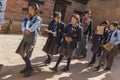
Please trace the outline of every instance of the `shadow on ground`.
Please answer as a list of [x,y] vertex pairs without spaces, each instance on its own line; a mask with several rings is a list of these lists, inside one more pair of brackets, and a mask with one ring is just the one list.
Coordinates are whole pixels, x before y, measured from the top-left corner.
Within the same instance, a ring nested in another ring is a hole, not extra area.
[[[74,64],[71,64],[70,69],[70,71],[68,72],[62,72],[60,69],[64,67],[64,65],[60,66],[62,65],[59,66],[59,71],[57,72],[53,72],[49,70],[49,66],[44,66],[43,63],[46,58],[46,56],[42,56],[44,57],[37,57],[31,60],[33,64],[34,70],[33,74],[29,77],[27,78],[23,78],[22,75],[19,74],[19,71],[24,68],[24,64],[20,65],[10,66],[4,66],[3,70],[0,73],[0,80],[104,80],[102,79],[107,80],[105,79],[106,78],[106,74],[104,77],[104,78],[100,79],[89,79],[91,78],[99,76],[106,73],[107,72],[102,71],[100,72],[96,72],[92,71],[87,68],[87,63],[83,63],[85,64],[79,62]],[[52,63],[56,62],[58,56],[55,56]],[[65,61],[64,59],[62,63],[65,63]],[[107,79],[108,80],[113,80],[111,79]],[[53,64],[52,66],[54,66]]]

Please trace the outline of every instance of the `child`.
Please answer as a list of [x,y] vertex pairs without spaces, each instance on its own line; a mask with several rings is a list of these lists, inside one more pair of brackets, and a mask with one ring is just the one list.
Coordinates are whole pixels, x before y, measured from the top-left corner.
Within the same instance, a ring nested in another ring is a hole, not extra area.
[[78,50],[77,48],[78,52],[77,50],[75,54],[77,56],[74,56],[74,58],[79,59],[83,57],[84,59],[86,57],[87,51],[87,39],[91,40],[90,39],[92,38],[93,28],[92,30],[93,26],[93,22],[91,18],[90,19],[91,13],[91,11],[89,10],[84,12],[83,11],[83,15],[81,21],[81,25],[83,29],[83,35],[82,39],[79,44],[78,46]]
[[117,49],[118,51],[117,45],[120,44],[120,31],[117,29],[118,23],[115,21],[111,23],[109,27],[110,27],[109,30],[110,28],[110,33],[108,35],[106,40],[108,44],[109,42],[112,47],[113,45],[113,48],[109,51],[105,48],[103,51],[103,53],[99,62],[98,66],[96,67],[96,71],[98,71],[102,65],[104,66],[107,54],[108,55],[109,54],[107,62],[107,65],[105,69],[103,69],[107,71],[111,70],[111,69],[115,55],[117,54]]
[[61,43],[61,41],[63,37],[63,32],[65,25],[61,20],[61,13],[59,12],[55,12],[54,15],[54,17],[52,21],[49,25],[47,29],[46,30],[48,34],[49,35],[45,45],[43,49],[43,51],[45,51],[46,52],[48,57],[47,60],[46,59],[44,63],[46,64],[50,64],[52,59],[53,55],[58,54],[58,49]]
[[[90,65],[95,64],[96,60],[96,57],[99,52],[99,56],[101,54],[102,50],[101,46],[100,48],[101,41],[104,35],[97,34],[97,33],[96,29],[93,35],[92,41],[92,45],[91,49],[93,53],[92,59],[91,60],[88,65],[88,66],[92,66]],[[102,34],[107,34],[107,28],[109,24],[110,23],[106,20],[104,21],[100,24],[100,27],[104,27],[104,33]]]
[[71,61],[72,55],[73,50],[76,48],[77,44],[77,42],[81,40],[82,34],[82,32],[81,27],[80,29],[78,24],[80,20],[80,16],[77,14],[73,14],[71,20],[71,24],[69,24],[69,25],[65,27],[64,34],[64,38],[62,43],[60,47],[60,51],[59,52],[60,54],[57,61],[56,65],[52,68],[50,68],[50,70],[55,71],[57,71],[58,66],[62,60],[65,55],[67,58],[67,64],[63,69],[62,71],[66,72],[64,71],[69,71],[69,66]]
[[[118,54],[120,57],[120,43],[118,46]],[[120,30],[120,23],[119,21],[118,29]]]
[[23,23],[22,26],[22,30],[24,34],[23,38],[17,50],[16,49],[16,53],[20,54],[26,65],[26,66],[22,71],[21,69],[20,74],[23,74],[24,77],[26,77],[30,76],[33,71],[32,64],[31,66],[30,58],[31,56],[36,43],[37,37],[37,31],[40,26],[42,23],[42,21],[40,17],[38,16],[39,8],[38,4],[34,3],[31,3],[29,6],[29,15],[28,13],[27,18],[25,18]]

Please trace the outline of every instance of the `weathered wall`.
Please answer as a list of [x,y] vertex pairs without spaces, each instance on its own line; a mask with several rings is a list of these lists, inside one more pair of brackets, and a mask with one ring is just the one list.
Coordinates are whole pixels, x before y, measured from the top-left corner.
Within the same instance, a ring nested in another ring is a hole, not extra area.
[[66,10],[65,19],[65,23],[69,24],[68,23],[70,22],[72,14],[74,13],[74,10],[80,11],[84,11],[86,9],[86,5],[81,4],[77,2],[70,0],[72,2],[71,6],[68,6]]
[[[16,33],[20,31],[21,33],[20,29],[20,25],[18,25],[22,23],[17,22],[16,24],[16,21],[22,21],[24,17],[25,16],[28,14],[21,9],[26,8],[28,7],[28,3],[26,1],[22,0],[7,0],[7,4],[5,14],[5,18],[7,19],[14,18],[14,23],[12,28],[11,29],[12,32]],[[40,5],[40,12],[42,12],[42,14],[40,14],[40,15],[42,19],[44,24],[49,24],[51,20],[51,17],[53,14],[55,3],[53,0],[40,0],[44,2],[44,4],[42,5]],[[70,22],[72,14],[74,13],[74,9],[75,10],[81,11],[84,10],[86,6],[72,0],[68,0],[71,2],[72,2],[72,4],[68,6],[67,7],[65,15],[65,19],[64,20],[67,25],[69,22]],[[5,26],[4,28],[5,25],[4,25],[2,30],[5,30]],[[15,23],[15,27],[14,25]]]
[[23,0],[7,0],[7,2],[5,14],[5,18],[14,18],[18,20],[23,20],[24,16],[26,15],[22,10],[22,8],[27,7],[28,3],[27,3]]
[[92,17],[94,21],[94,25],[96,26],[97,25],[103,20],[109,20],[110,22],[115,20],[120,22],[120,0],[90,0],[88,4],[87,3],[87,8],[92,10]]

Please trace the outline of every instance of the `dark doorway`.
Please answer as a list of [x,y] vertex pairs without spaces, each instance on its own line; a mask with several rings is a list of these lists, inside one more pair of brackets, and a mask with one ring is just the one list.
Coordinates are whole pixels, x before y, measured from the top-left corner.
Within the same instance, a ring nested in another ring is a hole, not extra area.
[[54,12],[57,11],[61,12],[62,16],[62,21],[64,21],[65,13],[66,13],[67,5],[71,5],[71,2],[64,0],[56,0],[55,3]]

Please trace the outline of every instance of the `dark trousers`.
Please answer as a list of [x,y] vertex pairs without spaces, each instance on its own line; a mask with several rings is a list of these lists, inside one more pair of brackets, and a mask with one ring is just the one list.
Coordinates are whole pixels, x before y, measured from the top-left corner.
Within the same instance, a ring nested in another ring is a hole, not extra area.
[[[105,60],[107,62],[107,67],[111,69],[115,55],[117,54],[117,48],[115,47],[110,51],[108,51],[104,49],[103,52],[103,53],[99,62],[98,66],[103,66],[105,64]],[[108,58],[107,61],[106,60],[106,58]],[[109,55],[109,56],[108,57],[108,55]]]
[[96,53],[93,53],[92,60],[91,58],[90,64],[94,64],[96,62],[96,58],[98,54],[98,57],[100,57],[103,50],[103,48],[101,46]]
[[[61,54],[59,55],[61,56],[59,56],[55,66],[55,68],[57,68],[62,60],[64,56]],[[67,64],[66,66],[68,69],[71,61],[71,58],[67,58]]]
[[26,65],[26,69],[29,69],[27,70],[32,69],[32,67],[29,57],[22,57],[22,58],[24,61]]
[[109,54],[107,62],[107,67],[111,69],[113,62],[114,59],[116,54],[117,54],[117,50],[118,50],[116,46],[115,48],[110,51]]

